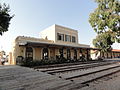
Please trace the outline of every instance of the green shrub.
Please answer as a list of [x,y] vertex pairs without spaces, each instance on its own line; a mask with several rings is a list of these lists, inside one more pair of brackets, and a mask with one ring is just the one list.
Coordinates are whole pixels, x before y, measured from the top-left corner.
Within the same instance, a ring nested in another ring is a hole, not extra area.
[[79,60],[75,61],[77,60],[67,60],[67,59],[63,57],[64,58],[60,58],[56,60],[55,59],[51,60],[43,60],[45,59],[39,60],[33,60],[23,59],[21,63],[22,64],[18,64],[20,65],[28,67],[38,66],[45,65],[57,64],[68,63],[79,62]]

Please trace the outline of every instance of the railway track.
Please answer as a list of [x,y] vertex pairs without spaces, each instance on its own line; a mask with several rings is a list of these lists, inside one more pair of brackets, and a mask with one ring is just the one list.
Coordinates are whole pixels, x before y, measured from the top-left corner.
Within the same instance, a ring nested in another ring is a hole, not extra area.
[[64,78],[65,80],[69,80],[74,83],[72,83],[72,84],[60,86],[59,87],[55,87],[49,90],[75,90],[80,89],[86,86],[90,86],[88,85],[93,82],[99,80],[103,80],[101,79],[106,78],[115,74],[119,73],[120,75],[120,65],[118,62],[117,64],[111,65],[97,69],[93,69],[92,71],[87,72],[87,71],[81,74],[80,72],[78,75],[72,75],[74,76],[68,75],[68,77],[61,77]]
[[116,66],[105,68],[97,70],[92,70],[94,71],[83,74],[78,75],[66,78],[64,79],[69,80],[73,80],[80,77],[80,78],[84,76],[84,77],[89,75],[98,73],[109,70],[113,70],[117,68],[119,68],[120,70],[120,65],[116,65]]
[[82,64],[78,65],[75,65],[62,67],[50,69],[44,69],[46,70],[42,69],[44,70],[36,69],[42,71],[43,72],[47,72],[48,74],[52,74],[53,75],[57,73],[63,73],[73,71],[87,69],[97,67],[108,65],[117,63],[119,62],[100,62],[100,63],[86,64],[80,65]]
[[67,81],[71,81],[71,83],[67,84],[57,85],[59,86],[53,86],[55,87],[47,90],[75,90],[80,89],[86,86],[89,86],[90,84],[91,83],[98,80],[103,80],[101,79],[106,78],[113,75],[117,73],[120,73],[120,62],[118,61],[115,62],[111,61],[109,62],[101,62],[97,63],[83,64],[77,64],[73,65],[75,64],[59,67],[49,68],[45,69],[47,68],[41,69],[36,69],[41,71],[44,72],[45,72],[49,74],[55,75],[62,79]]
[[71,86],[70,85],[69,90],[73,90],[83,88],[81,87],[89,86],[89,84],[95,81],[99,80],[103,78],[107,78],[107,77],[120,72],[120,66],[116,66],[114,67],[108,68],[101,70],[89,73],[83,74],[84,75],[75,76],[70,78],[66,78],[66,79],[71,80],[77,84],[75,86]]

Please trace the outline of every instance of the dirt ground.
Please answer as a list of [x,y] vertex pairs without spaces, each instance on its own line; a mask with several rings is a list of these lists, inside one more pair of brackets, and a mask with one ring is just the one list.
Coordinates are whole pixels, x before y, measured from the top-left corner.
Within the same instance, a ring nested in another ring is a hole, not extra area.
[[102,79],[89,84],[89,86],[84,87],[81,89],[79,90],[120,90],[120,72],[118,73],[113,75]]

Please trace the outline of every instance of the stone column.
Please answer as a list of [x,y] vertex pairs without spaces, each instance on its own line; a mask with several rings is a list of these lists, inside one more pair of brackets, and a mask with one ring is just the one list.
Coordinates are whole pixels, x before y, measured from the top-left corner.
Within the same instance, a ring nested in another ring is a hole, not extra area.
[[87,50],[87,60],[89,60],[89,49],[85,49]]

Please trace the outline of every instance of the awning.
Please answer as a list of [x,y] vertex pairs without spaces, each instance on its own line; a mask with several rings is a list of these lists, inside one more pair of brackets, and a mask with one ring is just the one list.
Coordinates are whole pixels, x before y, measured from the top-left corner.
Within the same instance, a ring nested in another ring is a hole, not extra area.
[[76,46],[70,45],[65,44],[67,45],[65,45],[53,43],[49,43],[41,42],[27,42],[24,44],[19,44],[19,46],[27,46],[40,47],[57,47],[70,48],[76,48],[83,49],[96,50],[101,50],[97,48],[87,47],[80,46],[74,45]]

